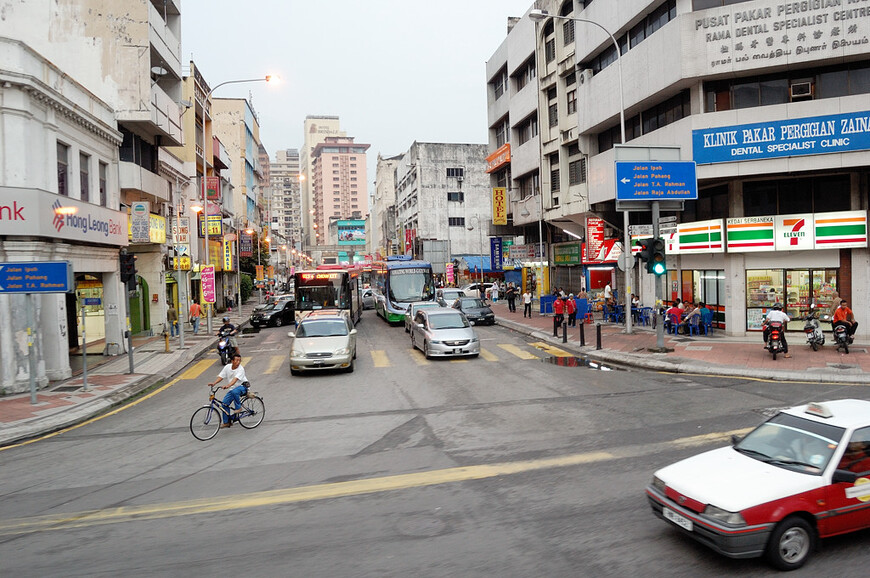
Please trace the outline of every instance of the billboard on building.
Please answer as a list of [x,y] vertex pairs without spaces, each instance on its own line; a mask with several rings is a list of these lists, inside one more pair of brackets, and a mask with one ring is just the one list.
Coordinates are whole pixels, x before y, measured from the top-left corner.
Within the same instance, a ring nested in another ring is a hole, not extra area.
[[366,241],[365,234],[365,220],[337,220],[338,242],[339,245],[365,245]]

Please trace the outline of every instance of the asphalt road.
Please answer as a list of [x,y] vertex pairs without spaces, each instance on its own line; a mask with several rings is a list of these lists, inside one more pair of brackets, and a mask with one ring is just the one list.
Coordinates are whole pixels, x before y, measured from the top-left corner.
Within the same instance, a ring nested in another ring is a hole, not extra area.
[[[812,400],[846,397],[870,398],[868,388],[793,384],[562,366],[559,350],[544,351],[530,338],[499,327],[478,328],[484,352],[477,360],[426,362],[400,327],[389,327],[368,311],[359,326],[359,352],[355,373],[290,377],[286,360],[287,328],[267,329],[240,340],[249,377],[266,402],[266,419],[258,429],[229,428],[207,443],[195,440],[187,430],[191,413],[208,398],[206,385],[219,371],[215,354],[195,363],[161,391],[114,414],[52,438],[0,452],[0,575],[13,576],[464,576],[666,576],[779,575],[759,560],[733,561],[717,555],[677,533],[652,515],[642,491],[657,468],[689,455],[727,443],[730,434],[754,426],[772,409]],[[798,575],[846,575],[864,571],[870,559],[866,532],[830,540]]]

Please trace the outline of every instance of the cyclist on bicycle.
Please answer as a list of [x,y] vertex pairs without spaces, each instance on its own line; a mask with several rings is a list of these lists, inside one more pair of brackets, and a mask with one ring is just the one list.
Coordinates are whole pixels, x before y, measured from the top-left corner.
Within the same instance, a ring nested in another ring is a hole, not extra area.
[[[248,382],[244,368],[241,364],[241,354],[235,353],[232,358],[231,363],[226,365],[221,371],[217,379],[213,382],[208,384],[210,387],[214,387],[224,379],[228,380],[227,385],[223,386],[222,389],[230,389],[222,401],[225,406],[234,408],[232,413],[236,414],[241,411],[241,396],[247,393]],[[222,413],[222,421],[221,428],[230,427],[229,415]],[[240,384],[233,387],[236,383]]]

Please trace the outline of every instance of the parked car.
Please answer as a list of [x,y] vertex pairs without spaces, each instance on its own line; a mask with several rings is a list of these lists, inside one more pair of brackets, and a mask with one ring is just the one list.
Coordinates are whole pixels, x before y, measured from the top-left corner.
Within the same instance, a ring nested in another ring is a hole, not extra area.
[[457,288],[448,287],[439,289],[436,292],[436,300],[444,307],[451,307],[457,298],[466,296],[465,292]]
[[468,297],[486,298],[490,289],[494,284],[490,282],[481,283],[473,283],[465,285],[460,288],[466,295]]
[[713,450],[685,459],[657,471],[646,491],[653,513],[673,527],[723,555],[734,558],[766,557],[777,569],[790,570],[801,567],[816,549],[818,539],[863,529],[870,528],[870,401],[848,399],[797,406],[780,411],[742,438],[733,437],[731,446]]
[[410,333],[412,322],[417,311],[424,308],[438,308],[442,306],[438,301],[421,301],[419,302],[414,302],[409,305],[405,313],[404,322],[405,332]]
[[301,321],[293,332],[289,332],[288,336],[292,338],[289,355],[291,376],[308,371],[321,371],[331,369],[342,369],[347,372],[353,372],[356,355],[356,339],[357,331],[349,322],[348,318],[337,313],[330,315],[322,314],[310,315]]
[[483,299],[470,297],[462,297],[454,301],[453,308],[462,311],[470,322],[474,324],[482,324],[493,325],[495,321],[495,317],[492,310]]
[[274,295],[267,297],[262,304],[256,305],[251,313],[255,313],[264,309],[280,301],[284,301],[288,300],[293,301],[294,297],[293,294],[283,293],[285,294]]
[[284,299],[268,305],[261,309],[255,309],[250,318],[250,323],[253,327],[258,328],[262,326],[272,326],[279,327],[283,325],[292,324],[295,322],[295,305],[293,300],[288,299]]
[[375,297],[372,289],[364,289],[362,295],[362,301],[363,309],[375,309]]
[[412,347],[421,349],[427,359],[433,357],[451,357],[455,356],[476,357],[480,354],[480,341],[473,328],[462,312],[449,308],[438,308],[422,308],[416,313],[411,330],[411,341]]

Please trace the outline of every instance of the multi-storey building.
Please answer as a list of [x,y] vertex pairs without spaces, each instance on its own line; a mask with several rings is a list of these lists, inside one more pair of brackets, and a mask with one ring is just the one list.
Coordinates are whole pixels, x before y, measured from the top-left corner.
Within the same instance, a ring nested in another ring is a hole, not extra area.
[[277,151],[271,164],[273,199],[272,203],[273,223],[275,230],[280,231],[292,248],[298,251],[302,249],[302,233],[300,179],[301,172],[299,149],[286,149]]
[[[616,160],[697,162],[697,200],[686,200],[675,224],[665,230],[669,269],[663,280],[664,297],[703,301],[716,309],[716,323],[733,335],[758,330],[762,316],[777,301],[793,316],[803,315],[813,303],[827,308],[842,296],[857,304],[868,302],[870,259],[867,247],[868,173],[870,150],[870,25],[865,6],[836,0],[794,3],[771,0],[643,0],[579,2],[536,1],[534,8],[546,8],[552,16],[532,22],[532,10],[517,24],[531,28],[535,42],[520,51],[535,57],[540,131],[540,197],[545,221],[564,232],[564,242],[553,245],[552,273],[556,279],[578,278],[593,291],[610,279],[622,289],[622,275],[606,270],[614,265],[590,251],[584,252],[568,232],[592,242],[592,231],[613,230],[611,241],[623,236],[624,214],[617,210]],[[488,67],[490,90],[490,127],[496,135],[501,117],[493,110],[511,109],[520,91],[516,61],[502,68],[494,60]],[[630,287],[649,305],[655,297],[653,276],[635,271]],[[510,187],[519,189],[530,172],[511,167]],[[631,212],[631,225],[651,225],[650,212]],[[511,114],[507,125],[514,143],[523,127]],[[627,146],[618,146],[624,129]]]
[[329,224],[339,220],[362,220],[367,216],[368,212],[366,151],[371,145],[354,142],[354,137],[336,136],[327,136],[322,143],[315,146],[311,153],[313,217],[314,237],[318,245],[337,244],[328,238]]
[[[304,248],[306,252],[312,251],[317,244],[314,225],[318,220],[314,201],[313,172],[313,155],[314,148],[329,136],[346,136],[345,132],[340,130],[339,117],[335,116],[328,116],[308,115],[304,121],[304,143],[300,155],[300,163],[302,172],[301,189],[303,229],[305,234],[304,243]],[[315,254],[315,259],[319,256]]]
[[399,232],[400,253],[414,254],[425,259],[430,256],[421,254],[421,243],[426,240],[447,241],[446,259],[433,259],[433,273],[445,274],[445,263],[457,255],[489,255],[489,240],[492,218],[492,193],[486,170],[487,144],[429,143],[415,142],[397,161],[395,171],[396,228]]
[[370,219],[371,238],[367,238],[367,252],[378,259],[399,253],[399,246],[396,219],[396,166],[403,156],[383,157],[379,154],[377,159],[373,198]]
[[[160,147],[181,144],[181,79],[179,31],[181,5],[174,0],[159,3],[146,0],[119,2],[95,0],[86,4],[29,2],[5,6],[0,68],[2,99],[0,106],[0,142],[5,142],[0,173],[0,198],[4,261],[71,261],[75,279],[75,293],[42,295],[31,299],[35,311],[37,333],[34,370],[28,365],[27,348],[18,348],[26,328],[24,296],[0,296],[0,307],[5,311],[0,328],[0,386],[6,392],[26,389],[32,372],[38,384],[71,375],[70,353],[78,352],[82,341],[77,322],[84,308],[84,325],[91,347],[112,355],[125,351],[125,317],[129,314],[133,332],[162,330],[166,311],[163,258],[166,247],[166,226],[172,187],[183,172],[181,161]],[[119,250],[129,245],[127,212],[135,202],[137,209],[137,242],[127,248],[138,256],[136,289],[127,293],[120,282]]]

